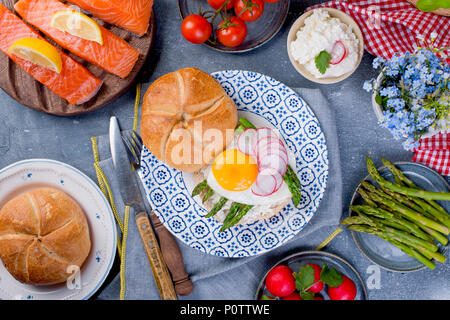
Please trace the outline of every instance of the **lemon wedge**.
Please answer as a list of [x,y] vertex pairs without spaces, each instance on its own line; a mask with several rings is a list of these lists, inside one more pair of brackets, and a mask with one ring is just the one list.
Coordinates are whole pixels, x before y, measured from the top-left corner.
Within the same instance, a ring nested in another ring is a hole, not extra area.
[[23,38],[16,41],[10,46],[9,51],[10,54],[13,54],[23,59],[31,62],[40,66],[51,70],[57,73],[60,73],[62,69],[62,61],[61,56],[57,49],[49,43],[47,41],[35,38]]
[[59,30],[81,38],[87,40],[93,41],[103,45],[103,41],[101,28],[95,21],[84,14],[79,12],[73,11],[59,11],[54,14],[51,19],[50,26]]

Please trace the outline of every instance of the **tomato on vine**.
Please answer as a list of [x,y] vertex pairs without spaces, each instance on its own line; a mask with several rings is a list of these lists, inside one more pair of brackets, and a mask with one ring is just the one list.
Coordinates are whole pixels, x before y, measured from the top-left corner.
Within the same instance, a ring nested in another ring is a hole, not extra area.
[[236,0],[234,5],[234,9],[237,16],[241,19],[247,22],[255,21],[262,16],[264,9],[264,0]]
[[214,9],[217,10],[223,7],[222,10],[229,10],[233,8],[234,4],[234,0],[208,0],[208,4]]
[[195,14],[191,14],[184,19],[181,26],[181,32],[185,39],[195,44],[203,43],[209,39],[211,35],[212,31],[212,27],[209,21],[205,18],[200,15]]
[[235,47],[240,45],[245,39],[247,35],[247,27],[244,21],[238,18],[233,16],[234,17],[224,19],[218,26],[216,33],[218,41],[222,44],[227,47]]

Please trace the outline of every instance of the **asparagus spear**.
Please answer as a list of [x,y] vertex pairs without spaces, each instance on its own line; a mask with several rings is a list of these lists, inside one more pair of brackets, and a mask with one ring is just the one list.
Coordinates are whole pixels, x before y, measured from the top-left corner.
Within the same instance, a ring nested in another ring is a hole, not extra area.
[[426,191],[403,186],[392,183],[388,181],[381,177],[374,164],[370,157],[367,157],[367,168],[369,173],[372,177],[381,187],[406,195],[421,198],[433,200],[443,200],[450,201],[450,193],[446,192],[438,192]]
[[227,198],[223,197],[222,196],[219,200],[213,207],[205,217],[206,218],[208,218],[213,216],[219,212],[228,200]]
[[387,211],[380,208],[375,208],[367,206],[351,206],[351,210],[359,210],[368,214],[374,216],[384,219],[387,221],[391,221],[398,224],[403,227],[397,229],[402,229],[411,233],[424,240],[432,241],[432,239],[425,233],[415,224],[400,217],[399,217],[393,213]]
[[361,196],[366,203],[370,206],[373,207],[377,207],[377,204],[373,201],[371,200],[369,195],[367,193],[363,188],[358,188],[357,191]]
[[231,205],[230,209],[223,223],[223,225],[225,225],[229,223],[234,217],[237,213],[242,207],[243,206],[242,204],[237,202],[233,202]]
[[232,219],[227,223],[226,224],[224,223],[220,230],[220,232],[222,232],[234,225],[238,223],[248,212],[252,207],[253,209],[253,205],[244,205]]
[[440,232],[446,235],[450,235],[450,229],[440,223],[428,218],[413,210],[403,205],[395,200],[392,200],[386,197],[382,197],[377,194],[371,193],[371,198],[378,203],[382,203],[391,209],[400,213],[409,219],[419,223],[430,228]]
[[435,269],[435,264],[423,255],[417,252],[410,247],[414,247],[414,243],[409,243],[406,239],[402,239],[402,241],[394,236],[385,233],[374,228],[369,226],[359,225],[351,225],[346,228],[351,230],[364,233],[373,234],[381,238],[386,241],[387,241],[401,249],[405,253],[418,260],[431,269]]
[[194,197],[200,194],[207,186],[207,181],[206,179],[201,182],[195,187],[194,188],[192,192],[192,197]]
[[242,125],[246,128],[251,128],[256,129],[256,128],[250,121],[243,117],[242,116],[239,120],[239,123]]
[[207,189],[206,192],[203,197],[202,199],[202,203],[205,203],[210,197],[214,195],[214,190],[208,186],[207,185]]

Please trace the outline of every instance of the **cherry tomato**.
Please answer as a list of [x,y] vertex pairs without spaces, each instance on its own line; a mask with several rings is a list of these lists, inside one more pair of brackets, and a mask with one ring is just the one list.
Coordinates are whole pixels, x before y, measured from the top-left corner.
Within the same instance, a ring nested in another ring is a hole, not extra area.
[[264,9],[264,1],[262,0],[236,0],[235,2],[234,9],[237,16],[241,19],[248,22],[254,21],[258,19],[263,13]]
[[319,296],[315,296],[314,299],[315,300],[325,300],[323,298]]
[[199,15],[194,14],[186,16],[183,21],[181,27],[181,32],[185,39],[195,44],[203,43],[208,40],[211,35],[212,31],[212,27],[210,23],[203,17]]
[[294,292],[296,288],[295,285],[295,281],[294,277],[290,268],[286,266],[281,265],[273,268],[268,274],[266,278],[266,288],[272,295],[280,297],[284,297],[288,296]]
[[231,18],[223,20],[219,25],[216,32],[219,42],[225,46],[230,47],[235,47],[240,45],[245,39],[247,35],[247,27],[245,23],[240,19],[236,17],[231,17]]
[[225,4],[226,1],[227,3],[222,10],[229,10],[233,8],[234,4],[234,0],[208,0],[209,5],[214,9],[217,10]]
[[293,292],[293,293],[287,296],[282,298],[282,300],[303,300],[298,292]]
[[315,272],[314,275],[314,282],[320,281],[309,288],[308,291],[316,293],[321,292],[324,286],[324,284],[320,280],[320,276],[322,268],[316,264],[310,264],[308,265],[312,266]]
[[354,300],[356,296],[357,290],[355,283],[350,279],[347,277],[343,275],[343,281],[341,285],[337,287],[329,287],[328,290],[328,294],[331,300]]

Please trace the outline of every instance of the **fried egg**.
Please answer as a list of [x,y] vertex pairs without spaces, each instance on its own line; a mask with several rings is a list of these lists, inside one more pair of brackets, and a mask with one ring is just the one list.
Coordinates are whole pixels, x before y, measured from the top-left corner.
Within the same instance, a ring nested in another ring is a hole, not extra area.
[[206,170],[204,174],[207,178],[207,185],[211,188],[219,195],[232,201],[250,205],[269,205],[286,201],[292,197],[287,185],[284,181],[279,189],[271,195],[265,196],[258,196],[252,192],[251,187],[258,176],[258,168],[257,161],[251,156],[245,154],[238,150],[235,139],[227,148],[227,149],[217,156],[212,164]]

